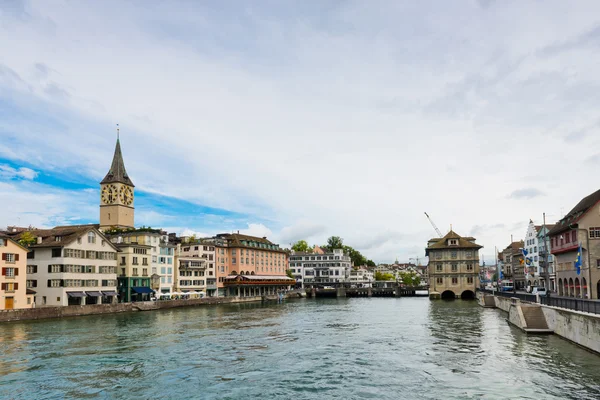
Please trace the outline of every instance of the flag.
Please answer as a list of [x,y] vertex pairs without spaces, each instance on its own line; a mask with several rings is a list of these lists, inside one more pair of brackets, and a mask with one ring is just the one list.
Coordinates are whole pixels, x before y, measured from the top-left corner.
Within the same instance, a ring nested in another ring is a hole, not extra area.
[[578,275],[580,275],[582,263],[582,259],[581,257],[582,251],[582,247],[581,242],[580,242],[577,255],[575,262],[575,266],[577,274]]

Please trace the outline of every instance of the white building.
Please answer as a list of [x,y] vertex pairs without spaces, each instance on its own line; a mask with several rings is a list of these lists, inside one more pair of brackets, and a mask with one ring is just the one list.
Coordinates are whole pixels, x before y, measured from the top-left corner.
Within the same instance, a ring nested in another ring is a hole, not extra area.
[[374,273],[366,268],[362,267],[356,268],[351,269],[348,281],[352,286],[359,287],[371,287],[374,280]]
[[544,243],[544,236],[554,225],[549,225],[536,225],[530,220],[527,230],[524,242],[524,247],[527,252],[525,260],[525,267],[527,271],[525,278],[527,286],[546,286],[546,271],[544,267],[548,267],[548,276],[550,283],[550,291],[555,287],[553,283],[555,279],[555,274],[553,266],[553,256],[546,250],[550,248],[550,241],[549,237],[545,237],[546,243]]
[[351,258],[344,253],[342,249],[334,249],[333,252],[321,254],[298,252],[292,252],[290,256],[290,262],[289,266],[296,280],[296,288],[302,288],[316,286],[324,286],[346,282],[350,275],[352,264]]
[[34,230],[28,231],[35,237],[36,243],[30,245],[27,257],[27,286],[36,291],[35,300],[36,306],[58,306],[112,303],[117,301],[117,279],[116,262],[117,248],[93,225],[78,225],[57,227],[49,230]]
[[216,256],[215,248],[214,244],[199,241],[191,243],[185,243],[178,245],[176,253],[176,273],[177,283],[176,290],[179,292],[191,292],[189,291],[203,292],[210,297],[217,296]]

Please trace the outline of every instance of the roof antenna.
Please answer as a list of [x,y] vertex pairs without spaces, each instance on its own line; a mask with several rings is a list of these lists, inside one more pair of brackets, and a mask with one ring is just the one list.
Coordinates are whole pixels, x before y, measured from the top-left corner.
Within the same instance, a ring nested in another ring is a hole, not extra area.
[[120,132],[119,124],[116,124],[117,128],[116,127],[117,131],[117,140],[119,140]]

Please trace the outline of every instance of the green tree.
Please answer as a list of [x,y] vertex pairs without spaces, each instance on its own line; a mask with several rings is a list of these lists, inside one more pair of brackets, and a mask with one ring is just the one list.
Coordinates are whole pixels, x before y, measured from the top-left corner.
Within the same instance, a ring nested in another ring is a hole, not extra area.
[[37,242],[37,238],[29,231],[27,231],[23,233],[18,241],[19,244],[25,247],[27,247]]
[[296,278],[294,276],[291,269],[287,269],[286,272],[286,274],[289,278],[294,279]]
[[420,283],[421,279],[415,272],[401,271],[399,275],[403,283],[408,286],[418,286]]
[[492,279],[493,282],[497,282],[498,280],[498,274],[496,273],[494,273]]
[[376,267],[376,265],[373,261],[369,259],[369,261],[368,259],[366,265],[370,267]]
[[378,281],[391,281],[395,280],[395,278],[393,274],[389,273],[383,273],[379,271],[376,271],[375,274],[375,280]]
[[342,238],[338,236],[331,236],[327,241],[327,245],[323,247],[325,247],[329,249],[331,251],[335,249],[341,249],[344,247],[343,244],[343,238]]
[[292,245],[291,249],[294,251],[299,252],[308,252],[310,253],[314,250],[308,244],[305,240],[300,240],[298,241]]

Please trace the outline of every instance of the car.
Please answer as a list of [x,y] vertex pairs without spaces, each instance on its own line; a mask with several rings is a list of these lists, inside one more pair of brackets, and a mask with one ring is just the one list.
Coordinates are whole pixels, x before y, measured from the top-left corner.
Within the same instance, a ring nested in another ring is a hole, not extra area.
[[532,293],[534,294],[538,294],[541,296],[545,296],[547,295],[547,291],[545,287],[534,287]]
[[329,286],[324,286],[323,289],[335,289],[333,287]]
[[533,286],[529,285],[526,288],[526,292],[528,293],[532,293],[534,289],[537,286]]

